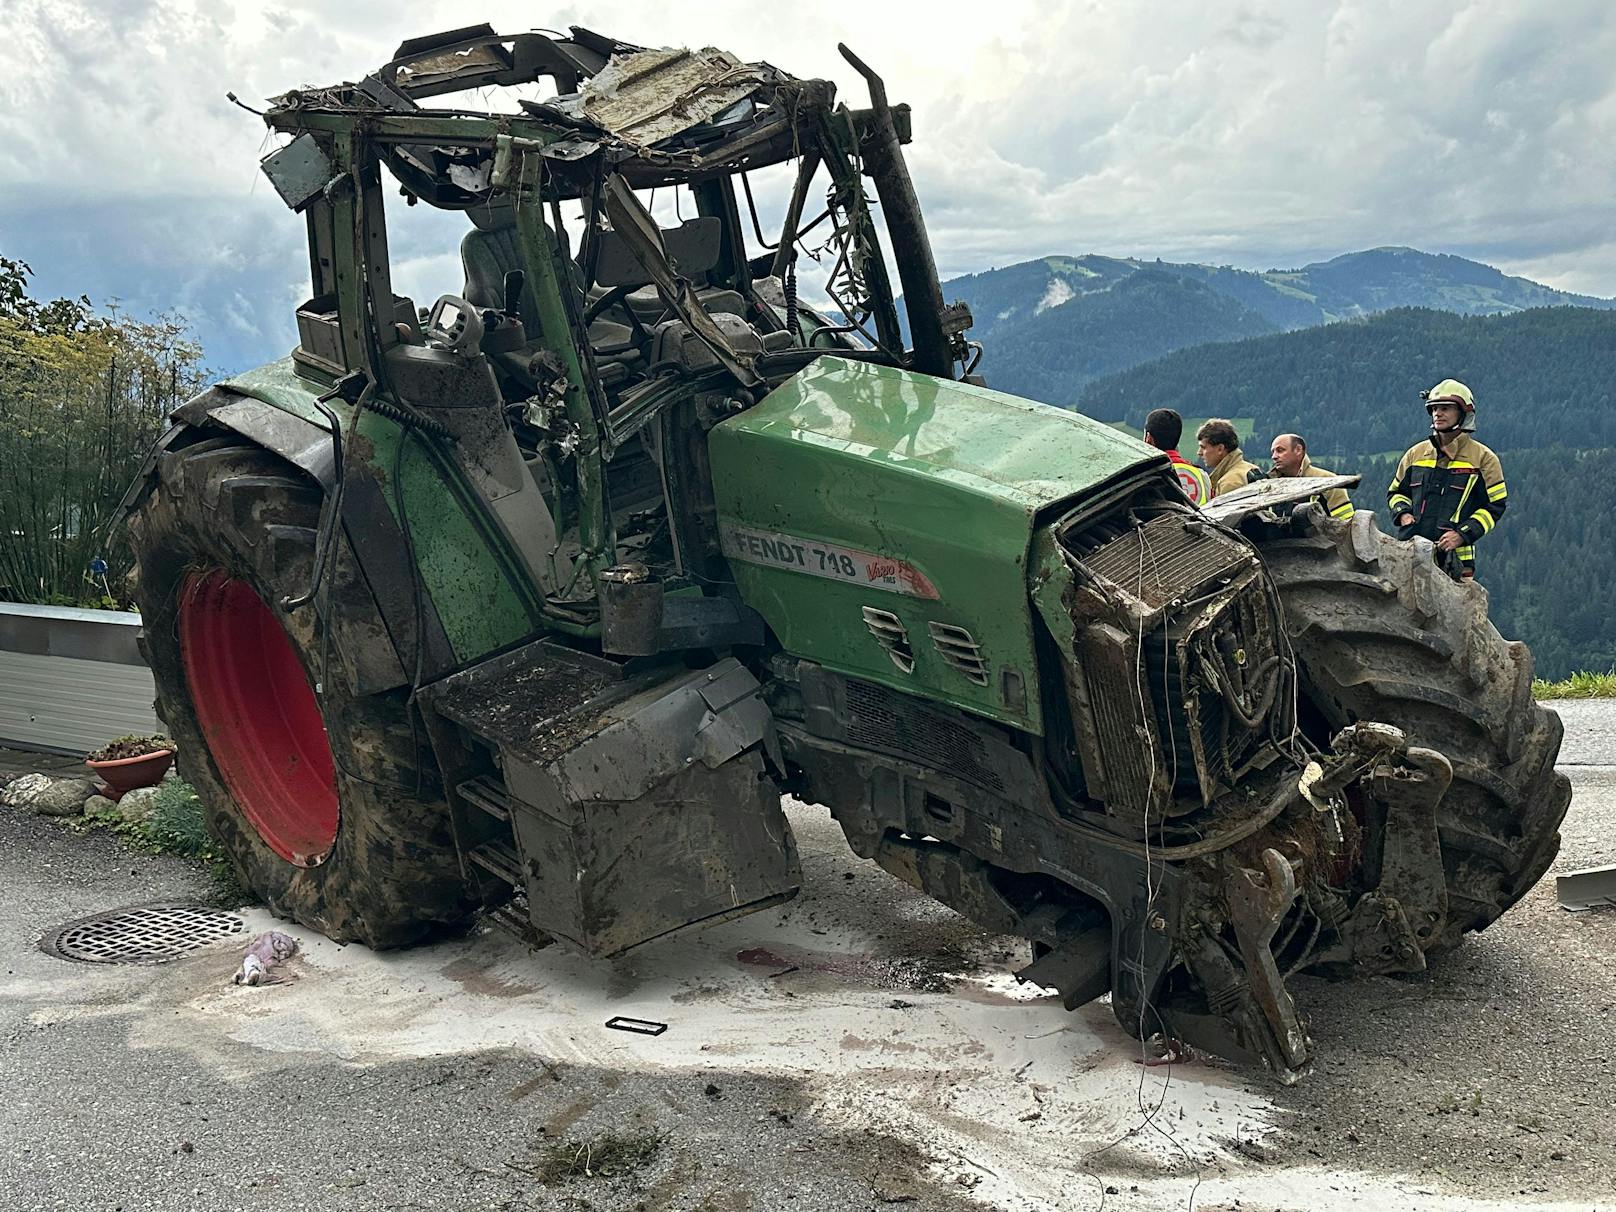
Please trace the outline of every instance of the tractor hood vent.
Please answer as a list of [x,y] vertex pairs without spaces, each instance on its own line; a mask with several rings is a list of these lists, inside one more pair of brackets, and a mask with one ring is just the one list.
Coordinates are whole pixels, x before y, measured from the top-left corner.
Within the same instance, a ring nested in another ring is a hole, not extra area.
[[882,647],[886,649],[894,664],[904,673],[912,673],[914,666],[914,655],[903,623],[896,615],[886,610],[866,606],[861,609],[864,624]]
[[987,666],[977,643],[968,630],[962,627],[933,621],[928,624],[929,633],[944,661],[976,685],[987,685],[989,681]]

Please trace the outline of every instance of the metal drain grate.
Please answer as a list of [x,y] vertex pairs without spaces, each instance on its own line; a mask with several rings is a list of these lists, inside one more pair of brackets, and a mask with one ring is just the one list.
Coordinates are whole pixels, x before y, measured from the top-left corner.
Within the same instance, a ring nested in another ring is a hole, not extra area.
[[45,953],[67,960],[93,963],[152,964],[165,962],[212,943],[246,933],[246,923],[236,915],[219,910],[183,905],[154,905],[117,910],[73,921],[46,933],[39,942]]

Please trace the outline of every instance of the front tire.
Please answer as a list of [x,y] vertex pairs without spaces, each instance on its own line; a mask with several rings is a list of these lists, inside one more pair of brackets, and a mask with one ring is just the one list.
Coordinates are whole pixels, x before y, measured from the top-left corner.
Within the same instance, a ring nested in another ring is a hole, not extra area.
[[[320,602],[288,614],[279,603],[308,589],[313,567],[323,491],[302,471],[244,439],[190,431],[164,450],[127,519],[139,571],[135,596],[143,616],[142,646],[157,683],[157,712],[178,742],[178,767],[203,800],[208,828],[231,859],[239,880],[275,912],[342,942],[357,941],[378,948],[404,945],[464,921],[472,907],[460,870],[437,770],[423,733],[413,727],[407,689],[357,695],[350,673],[355,643],[388,643],[369,592],[343,546],[326,575],[334,580]],[[315,616],[320,605],[331,615],[329,638]]]
[[1425,544],[1395,540],[1377,530],[1371,513],[1360,512],[1349,522],[1315,514],[1312,534],[1264,542],[1261,550],[1283,597],[1285,624],[1301,668],[1302,693],[1330,732],[1361,719],[1397,725],[1414,744],[1442,751],[1453,764],[1454,782],[1438,808],[1438,826],[1448,887],[1449,914],[1433,950],[1452,948],[1468,930],[1482,930],[1537,883],[1559,851],[1559,827],[1570,801],[1570,782],[1554,768],[1562,737],[1560,718],[1532,698],[1533,658],[1523,643],[1504,640],[1487,618],[1487,593],[1476,582],[1456,583],[1434,566]]

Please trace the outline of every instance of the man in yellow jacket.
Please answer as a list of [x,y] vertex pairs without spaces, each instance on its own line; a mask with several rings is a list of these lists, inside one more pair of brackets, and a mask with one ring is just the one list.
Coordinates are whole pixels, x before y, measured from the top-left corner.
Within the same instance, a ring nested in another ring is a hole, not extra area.
[[1213,417],[1202,424],[1196,434],[1200,459],[1210,476],[1214,498],[1262,477],[1261,470],[1246,460],[1240,449],[1240,438],[1230,421]]
[[1435,542],[1441,563],[1456,580],[1474,577],[1475,543],[1495,527],[1507,505],[1507,488],[1497,454],[1471,436],[1475,428],[1475,405],[1472,391],[1457,379],[1445,379],[1423,395],[1432,426],[1431,437],[1411,447],[1402,457],[1388,491],[1388,506],[1400,538],[1425,537]]
[[[1312,464],[1308,456],[1305,440],[1298,434],[1280,434],[1271,445],[1271,476],[1281,478],[1299,477],[1324,478],[1335,474]],[[1346,490],[1340,488],[1333,488],[1312,499],[1321,500],[1330,517],[1350,519],[1355,511]]]

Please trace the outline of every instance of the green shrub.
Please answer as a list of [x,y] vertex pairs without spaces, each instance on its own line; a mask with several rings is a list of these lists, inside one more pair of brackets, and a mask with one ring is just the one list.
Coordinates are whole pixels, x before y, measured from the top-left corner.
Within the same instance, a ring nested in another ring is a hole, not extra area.
[[138,827],[138,831],[155,849],[191,858],[211,857],[212,841],[204,827],[201,801],[190,784],[178,779],[169,779],[160,784],[150,817]]

